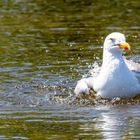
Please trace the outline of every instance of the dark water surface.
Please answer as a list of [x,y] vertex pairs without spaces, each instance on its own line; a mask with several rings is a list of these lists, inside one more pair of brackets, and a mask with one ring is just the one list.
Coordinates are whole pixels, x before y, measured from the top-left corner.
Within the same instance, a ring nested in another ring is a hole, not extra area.
[[140,139],[140,104],[139,100],[133,101],[123,101],[118,104],[113,101],[97,101],[85,99],[76,100],[73,94],[73,90],[77,80],[84,76],[88,76],[91,69],[101,64],[102,56],[102,46],[105,36],[110,33],[116,31],[124,33],[132,47],[132,51],[126,54],[128,58],[140,63],[140,9],[140,0],[129,1],[115,0],[101,0],[97,1],[89,0],[7,0],[1,0],[0,3],[0,119],[0,139],[32,139],[36,140],[40,139],[57,140],[89,140],[93,139],[110,140],[115,140]]

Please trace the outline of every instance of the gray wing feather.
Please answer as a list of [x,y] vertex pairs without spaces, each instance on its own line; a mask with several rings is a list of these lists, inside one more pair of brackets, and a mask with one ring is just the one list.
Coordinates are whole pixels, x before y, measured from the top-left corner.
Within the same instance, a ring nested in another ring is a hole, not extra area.
[[140,82],[140,64],[138,63],[136,63],[132,61],[128,60],[124,57],[125,62],[130,70],[133,72]]

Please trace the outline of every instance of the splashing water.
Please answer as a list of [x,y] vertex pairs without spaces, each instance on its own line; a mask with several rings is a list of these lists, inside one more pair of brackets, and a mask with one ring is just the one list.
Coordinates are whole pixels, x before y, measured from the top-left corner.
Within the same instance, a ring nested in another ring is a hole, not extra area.
[[[109,105],[126,104],[140,104],[140,96],[134,97],[136,98],[124,99],[119,98],[107,99],[97,98],[95,93],[92,91],[91,90],[89,95],[85,95],[80,97],[76,97],[74,94],[74,89],[73,87],[59,86],[61,85],[52,86],[48,86],[48,84],[45,88],[50,91],[46,94],[45,99],[51,103],[69,104],[76,105],[76,104],[81,105],[101,105],[101,104],[105,105]],[[99,73],[101,66],[96,62],[91,65],[88,66],[89,70],[89,72],[88,73],[83,75],[82,77],[84,78],[90,76],[96,77]],[[43,87],[44,89],[44,86]]]
[[[10,90],[7,92],[2,92],[0,96],[1,98],[1,106],[5,104],[3,101],[7,101],[7,105],[19,106],[17,105],[23,106],[36,107],[41,106],[45,106],[49,104],[59,104],[78,105],[93,105],[106,104],[104,105],[111,104],[139,104],[140,102],[140,98],[138,97],[131,99],[121,99],[117,98],[113,99],[102,99],[96,98],[96,93],[90,92],[92,93],[88,96],[76,97],[74,93],[74,88],[76,84],[76,82],[71,79],[65,79],[61,78],[61,80],[56,82],[54,83],[56,84],[48,84],[48,80],[43,81],[39,81],[23,82],[16,85],[12,91]],[[96,61],[92,64],[88,64],[88,72],[81,77],[85,78],[91,76],[96,77],[98,74],[100,70],[100,61]],[[131,55],[131,60],[135,59],[135,61],[139,61],[136,59],[140,57],[137,57],[133,58]]]

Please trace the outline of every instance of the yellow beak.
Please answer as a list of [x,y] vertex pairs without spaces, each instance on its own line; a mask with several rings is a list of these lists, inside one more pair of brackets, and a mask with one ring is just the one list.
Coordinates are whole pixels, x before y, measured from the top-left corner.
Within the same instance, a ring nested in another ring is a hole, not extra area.
[[130,45],[126,42],[124,43],[120,43],[119,46],[121,49],[125,49],[127,51],[131,49]]

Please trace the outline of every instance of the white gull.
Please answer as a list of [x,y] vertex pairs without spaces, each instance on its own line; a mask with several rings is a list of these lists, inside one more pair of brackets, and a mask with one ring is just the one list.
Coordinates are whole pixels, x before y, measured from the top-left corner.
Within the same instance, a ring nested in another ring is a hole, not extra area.
[[140,75],[140,64],[136,63],[130,61],[125,59],[122,54],[123,50],[130,50],[130,45],[126,42],[124,34],[117,32],[115,32],[110,34],[105,38],[103,52],[103,60],[102,64],[101,69],[98,76],[96,77],[91,77],[82,79],[78,81],[74,91],[76,95],[87,94],[89,94],[89,90],[92,89],[97,93],[97,96],[99,96],[103,98],[113,98],[117,97],[124,98],[130,98],[140,94],[140,85],[139,81]]

